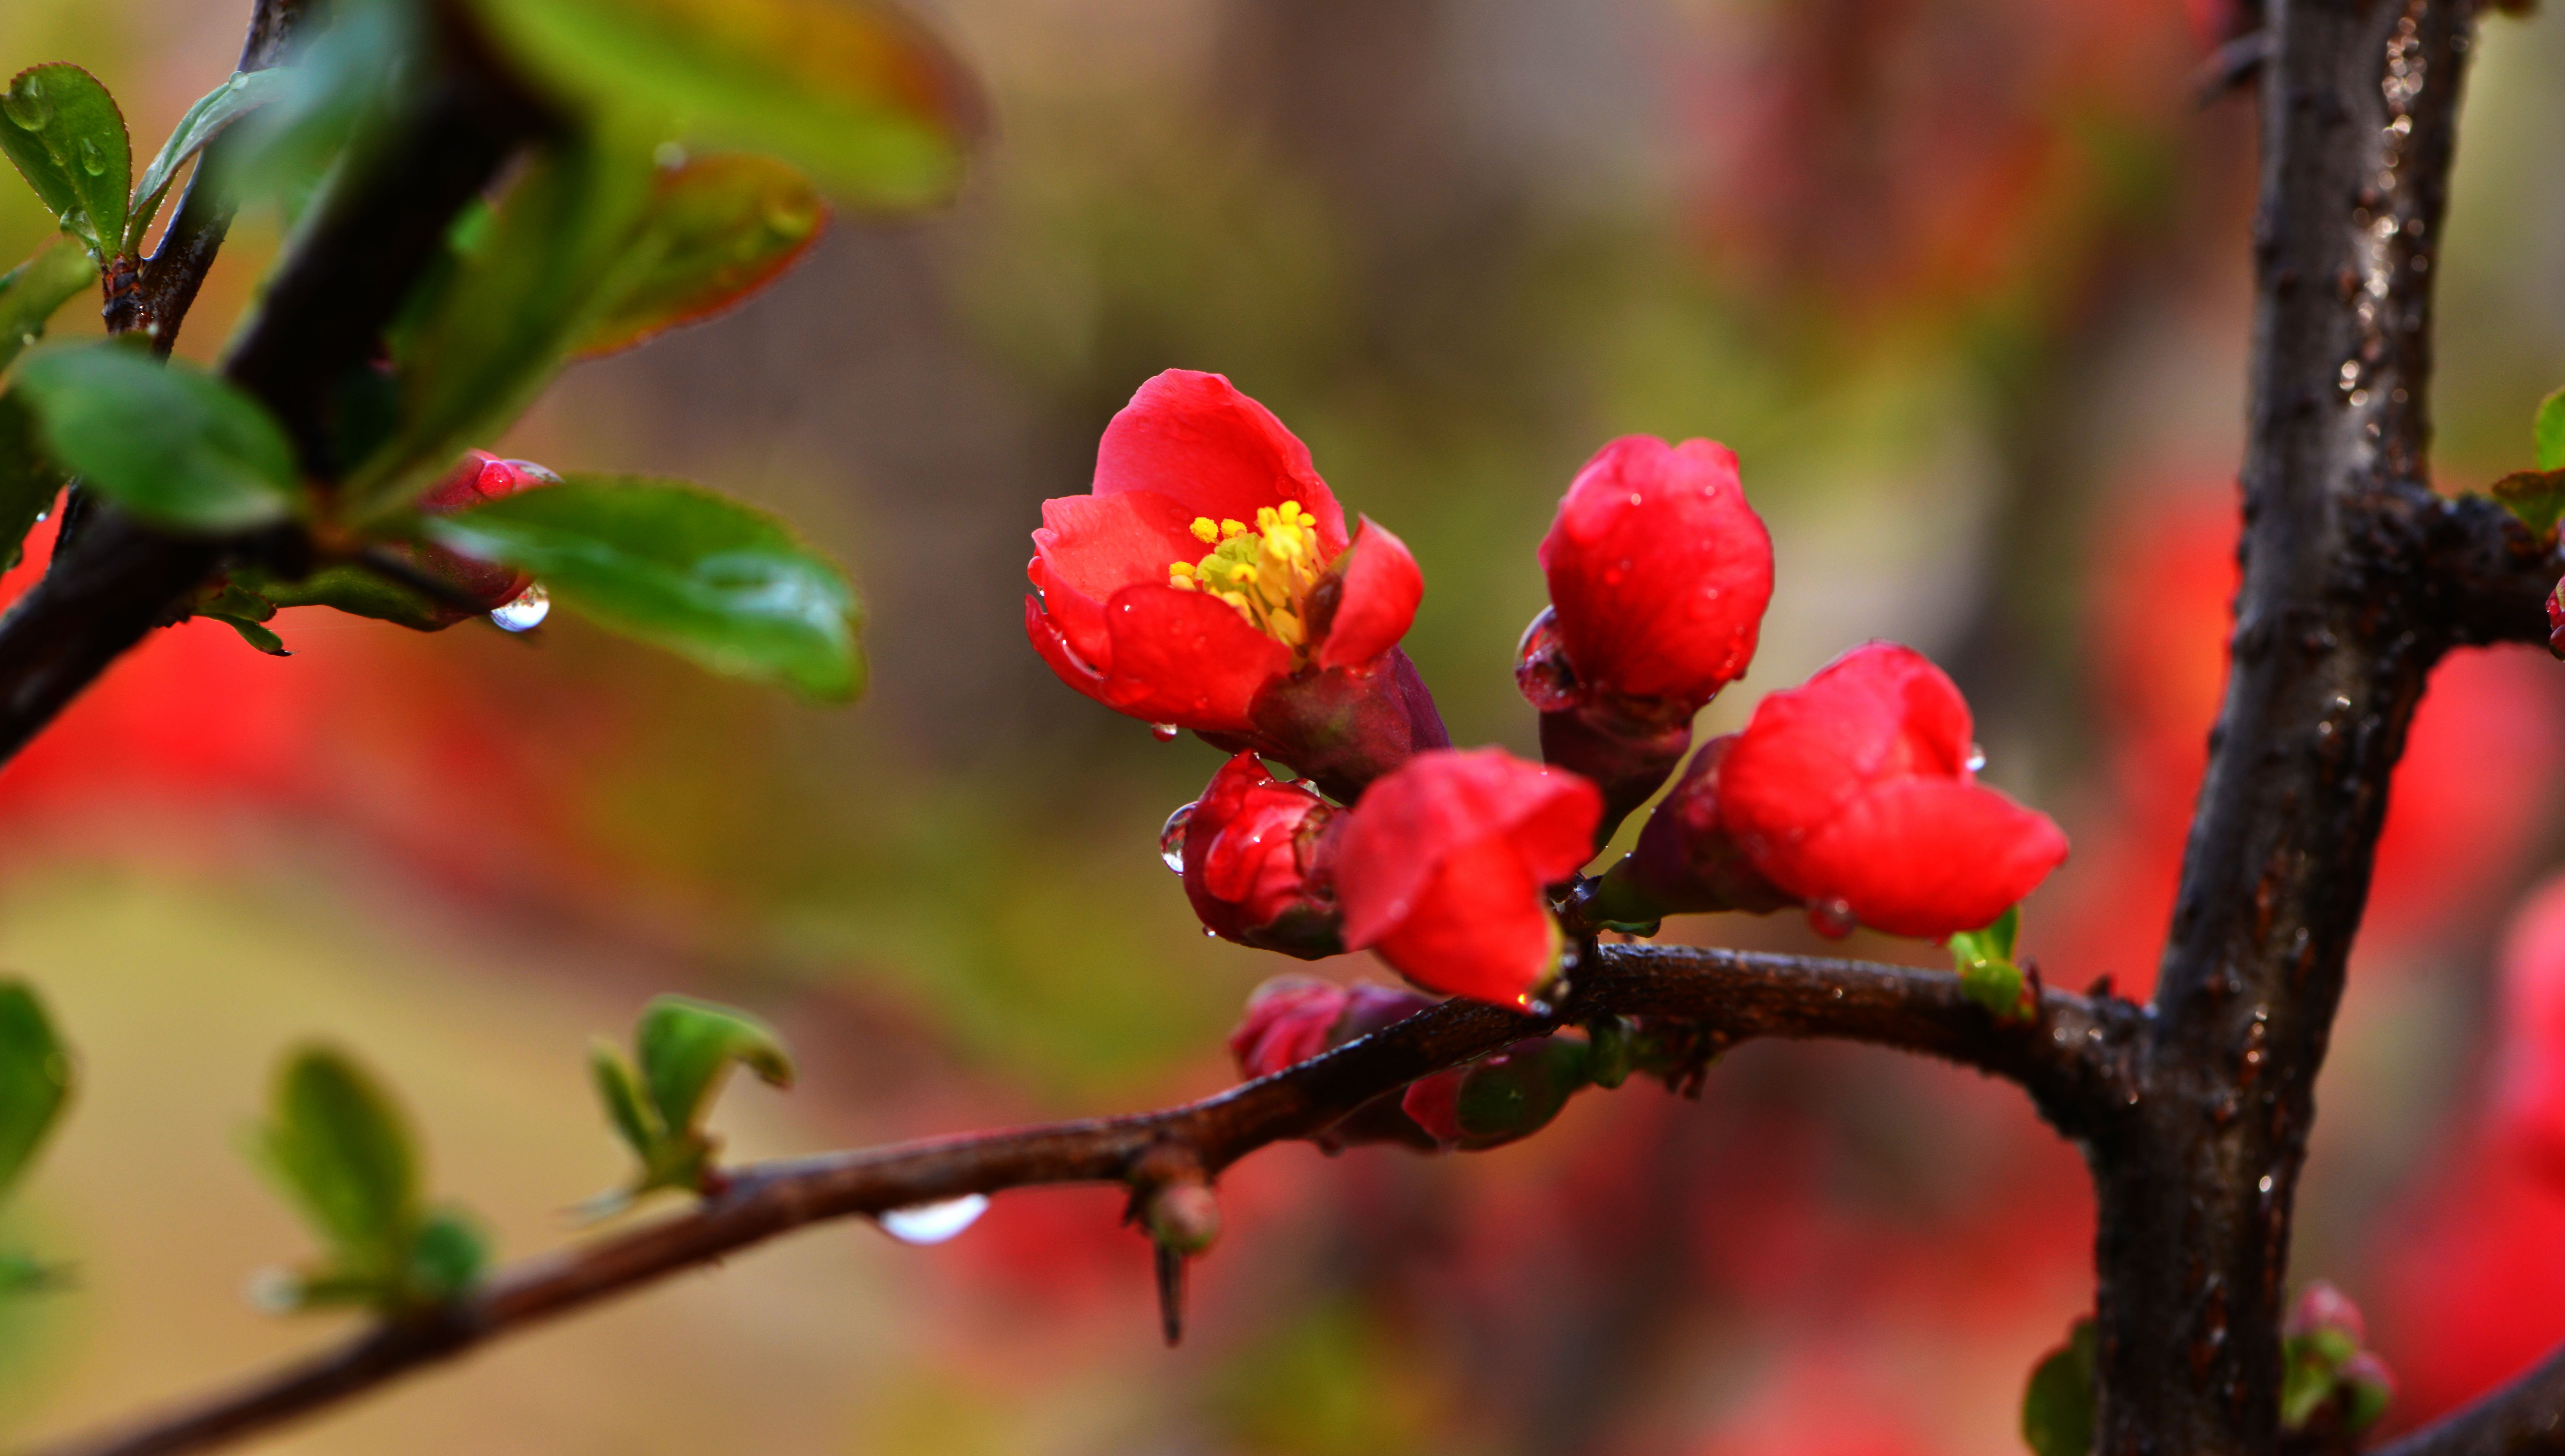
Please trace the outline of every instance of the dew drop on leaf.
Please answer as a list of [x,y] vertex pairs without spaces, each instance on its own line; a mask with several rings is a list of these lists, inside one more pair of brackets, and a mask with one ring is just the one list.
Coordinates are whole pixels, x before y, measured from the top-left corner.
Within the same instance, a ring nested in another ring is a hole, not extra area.
[[1189,803],[1175,810],[1165,823],[1160,840],[1161,858],[1170,870],[1179,873],[1183,872],[1187,825],[1198,806],[1194,803]]
[[18,77],[5,96],[0,96],[0,112],[21,128],[32,131],[42,129],[53,118],[52,102],[45,94],[42,81],[32,74]]
[[80,141],[77,149],[81,168],[90,176],[102,176],[107,172],[108,164],[103,152],[93,138],[83,137]]
[[974,1193],[954,1199],[914,1205],[890,1210],[877,1215],[876,1221],[883,1231],[904,1243],[921,1246],[939,1244],[958,1236],[980,1218],[990,1204],[987,1195]]
[[550,607],[549,594],[541,584],[532,584],[518,597],[487,613],[493,624],[511,632],[523,632],[532,629],[546,619]]

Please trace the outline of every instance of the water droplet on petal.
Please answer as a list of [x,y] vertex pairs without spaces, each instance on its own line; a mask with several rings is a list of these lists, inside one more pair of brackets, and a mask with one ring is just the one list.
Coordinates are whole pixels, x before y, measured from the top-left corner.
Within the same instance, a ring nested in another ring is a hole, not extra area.
[[1161,858],[1170,870],[1181,874],[1183,870],[1187,824],[1199,805],[1195,803],[1189,803],[1175,810],[1166,821],[1160,839]]
[[540,583],[531,585],[519,596],[488,613],[493,624],[512,632],[522,632],[533,629],[547,618],[550,607],[549,593]]
[[557,485],[562,483],[562,477],[550,468],[532,461],[511,459],[501,462],[532,480],[547,485]]
[[1170,723],[1151,723],[1151,730],[1154,737],[1161,742],[1170,742],[1176,739],[1181,731],[1177,724]]
[[1807,911],[1809,923],[1818,934],[1830,938],[1839,939],[1850,934],[1859,922],[1847,900],[1838,897],[1811,903]]
[[93,138],[84,137],[80,140],[77,150],[81,168],[90,176],[101,176],[106,173],[108,164],[102,150]]
[[953,1199],[915,1205],[889,1210],[877,1215],[876,1221],[883,1231],[904,1243],[922,1246],[939,1244],[958,1236],[979,1219],[989,1206],[987,1195],[974,1193]]
[[31,131],[41,129],[53,119],[53,107],[40,79],[33,75],[21,75],[0,100],[0,112],[21,128]]
[[1633,491],[1628,498],[1629,506],[1636,507],[1643,505],[1643,496],[1641,492]]
[[1985,752],[1982,745],[1972,744],[1964,765],[1965,769],[1972,774],[1982,771],[1987,761]]

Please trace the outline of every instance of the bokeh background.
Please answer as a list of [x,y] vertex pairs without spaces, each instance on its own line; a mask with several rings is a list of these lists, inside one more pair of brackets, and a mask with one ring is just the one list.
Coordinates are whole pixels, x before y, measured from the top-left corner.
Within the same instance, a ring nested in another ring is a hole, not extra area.
[[[1459,740],[1533,750],[1511,649],[1542,599],[1531,551],[1576,465],[1618,432],[1726,439],[1775,537],[1780,582],[1753,674],[1706,712],[1717,729],[1864,637],[1897,636],[1946,663],[1979,706],[1992,780],[2064,821],[2075,857],[2027,906],[2026,946],[2053,982],[2148,990],[2219,681],[2249,299],[2250,102],[2197,100],[2202,62],[2234,21],[2207,0],[948,0],[934,14],[991,94],[995,132],[959,205],[920,223],[843,218],[799,271],[733,316],[572,372],[504,447],[557,465],[685,474],[784,510],[850,565],[872,608],[870,698],[830,712],[717,681],[561,617],[523,641],[474,624],[431,637],[313,610],[285,614],[283,662],[204,622],[157,633],[0,777],[0,964],[36,979],[80,1052],[80,1100],[0,1231],[77,1265],[76,1289],[0,1308],[0,1432],[32,1437],[163,1399],[333,1336],[340,1321],[258,1314],[243,1287],[307,1245],[235,1150],[280,1051],[315,1034],[350,1047],[393,1082],[430,1144],[434,1178],[520,1256],[577,1236],[565,1210],[623,1170],[583,1079],[583,1047],[667,989],[749,1005],[781,1026],[807,1070],[799,1090],[733,1089],[716,1120],[750,1156],[1164,1103],[1226,1085],[1221,1038],[1275,959],[1203,938],[1156,852],[1157,826],[1219,763],[1067,692],[1021,639],[1022,567],[1041,498],[1084,490],[1101,424],[1144,376],[1170,364],[1226,371],[1304,436],[1341,499],[1401,532],[1429,577],[1411,646]],[[1693,1103],[1647,1084],[1585,1096],[1536,1140],[1470,1158],[1273,1148],[1226,1180],[1230,1235],[1199,1267],[1192,1337],[1159,1348],[1142,1243],[1107,1188],[1014,1193],[949,1245],[909,1249],[860,1224],[818,1229],[480,1355],[261,1445],[290,1453],[1675,1453],[1909,1456],[2008,1451],[2025,1372],[2089,1304],[2090,1199],[2079,1160],[2006,1086],[1863,1048],[1753,1046],[1731,1053]],[[2565,1184],[2509,1075],[2538,1051],[2496,1013],[2508,913],[2564,852],[2565,669],[2524,650],[2460,654],[2439,672],[2413,738],[2321,1104],[2293,1271],[2349,1288],[2404,1385],[2392,1422],[2444,1410],[2565,1338]],[[2442,263],[2438,469],[2454,491],[2526,465],[2531,407],[2565,376],[2565,190],[2553,186],[2565,14],[2487,23]],[[80,61],[110,82],[147,150],[238,50],[239,0],[14,0],[0,11],[0,59]],[[241,226],[181,342],[209,360],[276,249],[271,221]],[[1796,920],[1715,917],[1676,932],[1728,944],[1814,948]],[[2511,947],[2514,976],[2565,969],[2555,913]],[[42,237],[33,199],[0,184],[0,253]],[[1856,953],[1934,962],[1934,948],[1860,937]]]

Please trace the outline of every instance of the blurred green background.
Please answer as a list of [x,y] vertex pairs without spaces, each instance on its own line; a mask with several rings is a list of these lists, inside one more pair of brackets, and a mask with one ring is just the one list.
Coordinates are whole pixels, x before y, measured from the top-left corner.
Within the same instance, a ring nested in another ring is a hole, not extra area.
[[[436,1187],[485,1213],[511,1258],[575,1237],[566,1208],[620,1176],[581,1056],[663,989],[751,1006],[784,1030],[808,1076],[791,1095],[739,1087],[715,1118],[743,1157],[1146,1106],[1226,1085],[1221,1039],[1274,959],[1204,938],[1156,854],[1157,826],[1220,762],[1069,693],[1022,641],[1023,567],[1042,498],[1083,491],[1104,420],[1152,371],[1223,370],[1304,437],[1338,496],[1409,542],[1429,583],[1410,645],[1459,741],[1534,750],[1512,649],[1543,598],[1531,552],[1575,467],[1619,432],[1727,440],[1775,539],[1780,582],[1753,674],[1706,712],[1716,730],[1865,637],[1902,638],[1949,666],[1978,705],[1992,781],[2061,817],[2078,855],[2028,906],[2027,944],[2055,982],[2145,988],[2215,677],[2249,304],[2252,103],[2194,97],[2221,11],[2158,0],[952,0],[931,14],[990,92],[994,132],[959,203],[921,222],[842,217],[798,271],[732,316],[573,371],[502,449],[565,467],[686,475],[782,510],[850,566],[871,608],[872,694],[835,712],[707,678],[559,615],[529,641],[470,625],[431,638],[310,610],[278,619],[294,658],[262,659],[210,622],[162,632],[0,780],[0,963],[35,979],[80,1055],[73,1116],[0,1226],[78,1267],[74,1291],[0,1309],[0,1428],[33,1436],[161,1400],[324,1339],[339,1322],[262,1316],[242,1296],[254,1270],[302,1258],[305,1238],[234,1150],[286,1044],[324,1034],[383,1072],[427,1135]],[[1143,1245],[1106,1189],[1016,1194],[950,1246],[914,1251],[861,1226],[823,1228],[500,1347],[261,1445],[280,1452],[1967,1452],[2006,1450],[2026,1370],[2089,1300],[2090,1209],[2078,1162],[2006,1088],[1857,1049],[1749,1047],[1726,1060],[1698,1105],[1645,1086],[1587,1097],[1534,1142],[1468,1159],[1275,1148],[1231,1175],[1229,1240],[1201,1266],[1194,1337],[1158,1349]],[[2503,903],[2556,856],[2557,693],[2542,658],[2480,661],[2399,793],[2424,889],[2397,900],[2392,852],[2328,1083],[2298,1265],[2399,1310],[2394,1230],[2447,1181],[2432,1159],[2472,1123],[2489,952]],[[2525,465],[2532,405],[2565,377],[2565,191],[2553,186],[2565,16],[2487,24],[2443,254],[2439,471],[2457,490]],[[145,151],[236,55],[245,5],[194,0],[15,0],[0,12],[0,57],[85,64],[115,89]],[[180,346],[210,360],[277,247],[272,220],[238,228]],[[2453,1371],[2408,1358],[2406,1419],[2504,1373],[2502,1352]],[[1680,933],[1791,949],[1820,944],[1795,921],[1724,918]],[[45,222],[24,190],[0,185],[0,255],[33,249]],[[1934,948],[1861,938],[1858,952],[1932,962]]]

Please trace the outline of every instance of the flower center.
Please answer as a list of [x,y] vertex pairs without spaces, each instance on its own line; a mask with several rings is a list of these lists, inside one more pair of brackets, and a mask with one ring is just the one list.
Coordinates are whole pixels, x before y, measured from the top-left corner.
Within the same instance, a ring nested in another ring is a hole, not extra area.
[[1180,590],[1207,592],[1234,607],[1248,623],[1274,639],[1296,649],[1305,645],[1305,598],[1320,574],[1315,519],[1292,500],[1278,507],[1259,508],[1254,528],[1238,521],[1197,518],[1190,527],[1193,535],[1213,550],[1196,562],[1175,562],[1168,567],[1169,585]]

